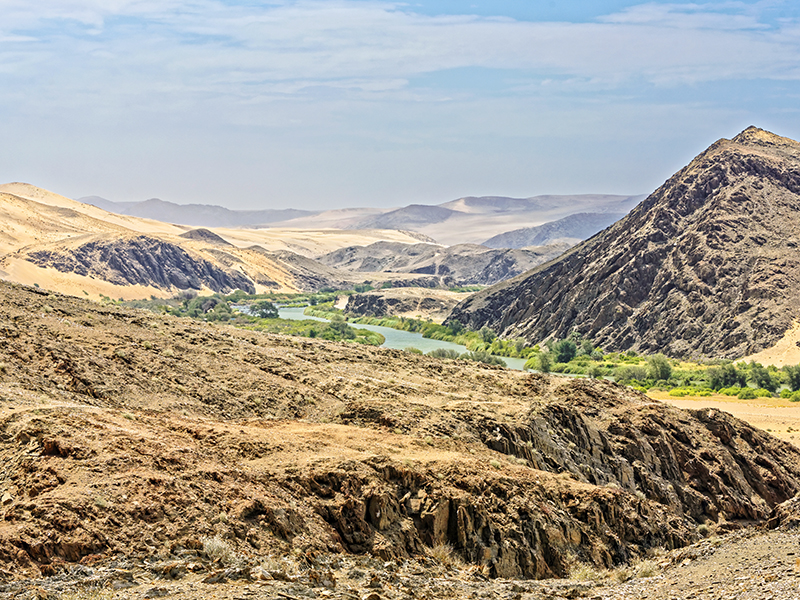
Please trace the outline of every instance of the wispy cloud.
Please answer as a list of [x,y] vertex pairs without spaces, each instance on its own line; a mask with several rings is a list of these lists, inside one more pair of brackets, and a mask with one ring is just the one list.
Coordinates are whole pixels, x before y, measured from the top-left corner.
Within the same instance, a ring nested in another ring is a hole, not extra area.
[[[749,81],[769,82],[778,99],[773,110],[792,109],[780,100],[795,91],[800,75],[800,23],[794,18],[776,19],[770,11],[777,1],[747,2],[642,3],[584,22],[540,22],[462,14],[432,16],[415,11],[413,3],[385,1],[103,0],[0,0],[0,111],[30,157],[41,151],[35,132],[43,139],[57,128],[66,140],[77,139],[73,160],[83,155],[104,161],[123,134],[136,160],[158,168],[182,152],[213,173],[234,153],[238,158],[233,170],[265,164],[285,165],[273,173],[275,183],[288,172],[283,188],[314,183],[302,175],[310,156],[334,180],[348,172],[348,155],[371,165],[373,191],[385,189],[384,179],[401,186],[419,172],[429,179],[461,176],[465,182],[499,177],[508,182],[519,167],[517,190],[527,186],[522,161],[534,162],[524,139],[584,136],[604,140],[615,133],[633,147],[636,134],[674,136],[668,115],[690,124],[732,122],[749,113],[696,91],[736,86]],[[542,151],[540,177],[554,176],[553,158]],[[198,141],[210,138],[220,147],[218,155]],[[491,160],[471,149],[479,147],[492,154]],[[450,184],[442,179],[434,187],[443,191]],[[595,176],[614,171],[598,165]],[[648,114],[659,116],[647,126]]]
[[[342,87],[338,80],[361,80],[360,89],[386,90],[384,83],[440,70],[467,67],[523,70],[613,82],[641,78],[664,85],[742,77],[798,78],[800,43],[789,23],[778,29],[760,22],[754,6],[741,3],[703,4],[642,4],[599,19],[596,23],[536,23],[468,16],[422,16],[403,4],[378,2],[286,2],[269,5],[227,5],[218,1],[76,0],[24,3],[17,0],[0,0],[0,11],[5,14],[0,26],[6,60],[28,69],[31,63],[19,54],[30,51],[44,67],[61,65],[105,78],[121,70],[145,89],[157,81],[182,79],[190,88],[205,87],[221,92],[248,94],[248,88],[303,91],[311,80],[322,86]],[[286,81],[307,82],[288,87]]]

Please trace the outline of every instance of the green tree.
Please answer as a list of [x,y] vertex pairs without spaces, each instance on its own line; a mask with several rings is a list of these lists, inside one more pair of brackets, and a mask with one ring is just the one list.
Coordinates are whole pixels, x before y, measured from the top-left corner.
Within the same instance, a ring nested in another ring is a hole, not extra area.
[[278,318],[279,315],[278,310],[272,302],[265,300],[254,303],[250,306],[251,314],[259,318],[268,319]]
[[495,332],[486,326],[483,326],[479,331],[482,338],[485,343],[490,344],[495,340],[497,336],[496,336]]
[[668,358],[661,354],[657,354],[647,358],[647,378],[657,381],[668,381],[672,374],[672,366]]
[[773,393],[777,390],[779,384],[776,379],[773,378],[768,369],[757,363],[751,362],[748,369],[749,373],[748,379],[758,388],[762,388],[768,390]]
[[555,362],[560,363],[566,363],[571,361],[577,355],[577,346],[574,341],[567,339],[556,342],[552,347],[551,350],[554,356]]
[[790,388],[792,392],[800,391],[800,365],[792,366],[787,365],[782,368],[786,376],[786,379]]

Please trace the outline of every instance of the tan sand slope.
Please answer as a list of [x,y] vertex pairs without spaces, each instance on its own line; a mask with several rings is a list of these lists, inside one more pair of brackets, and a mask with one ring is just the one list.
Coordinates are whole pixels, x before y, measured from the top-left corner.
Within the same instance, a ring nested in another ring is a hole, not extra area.
[[796,319],[780,340],[773,346],[762,351],[742,359],[743,362],[755,361],[764,365],[774,365],[780,367],[787,365],[795,365],[800,364],[800,323]]

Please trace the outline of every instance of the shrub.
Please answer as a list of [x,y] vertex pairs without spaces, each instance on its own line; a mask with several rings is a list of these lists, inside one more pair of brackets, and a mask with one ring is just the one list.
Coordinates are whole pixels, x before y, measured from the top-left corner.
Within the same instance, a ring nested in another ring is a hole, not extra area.
[[460,358],[474,361],[486,364],[495,365],[505,367],[506,365],[505,361],[498,357],[490,354],[484,351],[477,351],[475,352],[468,352],[461,355]]
[[769,390],[762,388],[758,388],[760,389],[755,390],[756,397],[772,397],[773,393]]
[[645,380],[647,375],[646,371],[643,367],[627,365],[622,365],[624,366],[617,367],[614,372],[614,377],[617,382],[622,383],[627,383],[634,380],[639,381]]
[[737,396],[742,390],[742,388],[737,386],[738,387],[733,387],[723,388],[719,390],[719,394],[723,395],[732,396]]
[[423,353],[421,350],[415,347],[409,347],[411,346],[404,348],[404,351],[413,354],[422,355]]
[[692,394],[692,390],[684,388],[675,388],[669,391],[669,396],[676,397],[684,397]]
[[458,351],[450,349],[438,348],[427,353],[426,355],[434,358],[449,359],[455,359],[459,358],[460,354]]
[[780,393],[780,398],[787,399],[791,398],[794,392],[790,389],[782,389]]
[[484,342],[491,344],[497,337],[494,331],[487,327],[488,326],[484,326],[478,331]]
[[794,366],[790,366],[788,365],[783,367],[783,371],[786,375],[786,379],[791,391],[794,392],[800,390],[800,365]]
[[800,401],[800,391],[792,393],[792,396],[788,399],[792,402],[796,402]]
[[757,398],[756,391],[754,388],[746,387],[741,389],[737,396],[740,399],[753,399]]
[[524,365],[525,369],[530,369],[539,371],[543,373],[549,373],[551,369],[552,365],[550,354],[547,352],[540,352],[528,360]]

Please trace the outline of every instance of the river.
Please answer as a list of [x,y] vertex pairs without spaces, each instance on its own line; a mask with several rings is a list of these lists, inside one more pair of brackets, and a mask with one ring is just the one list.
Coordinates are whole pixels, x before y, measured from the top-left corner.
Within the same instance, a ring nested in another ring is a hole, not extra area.
[[[382,334],[386,340],[381,347],[403,350],[410,347],[416,348],[427,354],[429,352],[438,348],[448,349],[463,353],[468,351],[465,346],[449,342],[423,338],[421,333],[404,331],[381,326],[358,324],[351,324],[354,328],[366,329]],[[279,318],[294,320],[313,320],[326,322],[328,320],[317,317],[303,315],[304,307],[279,308]],[[524,370],[525,359],[500,357],[511,369]]]

